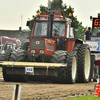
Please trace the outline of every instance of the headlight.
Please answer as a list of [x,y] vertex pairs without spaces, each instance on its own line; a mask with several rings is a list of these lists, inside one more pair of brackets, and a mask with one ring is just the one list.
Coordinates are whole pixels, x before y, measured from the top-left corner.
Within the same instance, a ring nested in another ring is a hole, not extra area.
[[35,53],[35,50],[31,50],[31,53]]
[[43,54],[44,52],[44,50],[40,50],[40,53]]

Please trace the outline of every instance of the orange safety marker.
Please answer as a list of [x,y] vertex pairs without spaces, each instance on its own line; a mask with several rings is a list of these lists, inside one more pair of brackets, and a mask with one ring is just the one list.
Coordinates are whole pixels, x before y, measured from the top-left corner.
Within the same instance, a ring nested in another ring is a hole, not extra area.
[[100,97],[100,78],[97,79],[97,84],[95,86],[95,97]]

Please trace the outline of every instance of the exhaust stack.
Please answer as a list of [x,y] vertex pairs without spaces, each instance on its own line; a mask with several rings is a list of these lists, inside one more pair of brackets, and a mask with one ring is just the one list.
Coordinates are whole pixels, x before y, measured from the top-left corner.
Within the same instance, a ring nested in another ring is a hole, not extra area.
[[52,32],[53,22],[54,14],[51,14],[49,9],[48,13],[48,17],[47,28],[47,37],[48,39],[52,39]]

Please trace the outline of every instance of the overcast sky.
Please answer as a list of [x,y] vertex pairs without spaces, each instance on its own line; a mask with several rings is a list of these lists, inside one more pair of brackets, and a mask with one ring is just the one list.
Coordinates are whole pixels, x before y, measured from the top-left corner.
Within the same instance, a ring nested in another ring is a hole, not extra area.
[[[47,6],[47,4],[48,0],[0,0],[0,31],[1,29],[6,30],[18,30],[21,25],[21,21],[22,23],[22,29],[27,29],[26,23],[28,19],[28,18],[32,19],[32,15],[35,15],[37,10],[38,9],[39,9],[40,4],[45,5],[43,6]],[[63,3],[65,3],[69,6],[70,5],[73,7],[75,12],[74,15],[77,16],[78,20],[83,22],[83,26],[91,26],[90,15],[95,16],[95,18],[100,11],[100,0],[63,0]],[[22,16],[22,22],[21,19],[21,14]]]

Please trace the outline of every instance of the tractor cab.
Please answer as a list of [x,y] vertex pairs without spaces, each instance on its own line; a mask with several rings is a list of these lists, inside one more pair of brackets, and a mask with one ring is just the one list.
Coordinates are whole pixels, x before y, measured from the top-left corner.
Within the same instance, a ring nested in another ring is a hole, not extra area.
[[[71,28],[70,30],[71,26],[71,19],[67,18],[64,17],[62,11],[51,11],[49,12],[53,17],[52,18],[50,17],[52,21],[52,23],[48,23],[52,25],[51,26],[49,25],[49,28],[53,28],[51,30],[53,31],[49,34],[53,33],[52,34],[53,39],[55,37],[62,37],[67,38],[65,37],[69,38],[69,36],[71,36],[73,37],[72,31],[73,32]],[[47,25],[49,17],[48,18],[49,14],[48,16],[48,12],[47,10],[46,13],[47,15],[41,15],[38,13],[36,18],[35,16],[35,21],[33,27],[32,33],[31,36],[34,37],[47,37],[47,31],[48,33],[47,27],[48,25]],[[71,34],[69,35],[69,31],[71,31]],[[50,29],[49,30],[50,32]]]
[[2,45],[2,49],[1,53],[5,53],[8,49],[15,50],[17,49],[17,44],[11,43],[5,43]]
[[[34,31],[33,35],[36,36],[41,36],[42,38],[42,36],[46,37],[47,35],[47,22],[36,22],[35,25]],[[65,22],[53,22],[52,36],[55,37],[53,36],[57,36],[64,37],[65,35]]]
[[30,41],[30,53],[33,54],[39,54],[50,55],[50,56],[52,55],[54,51],[59,50],[65,50],[70,49],[67,51],[72,51],[75,41],[69,43],[71,43],[70,45],[72,46],[68,47],[68,43],[66,42],[69,42],[68,38],[72,38],[74,37],[73,34],[73,28],[71,26],[71,22],[72,22],[70,18],[65,18],[63,15],[62,11],[55,11],[49,10],[51,11],[46,11],[46,14],[48,15],[40,15],[40,14],[39,12],[35,18],[35,21],[34,22],[32,31]]

